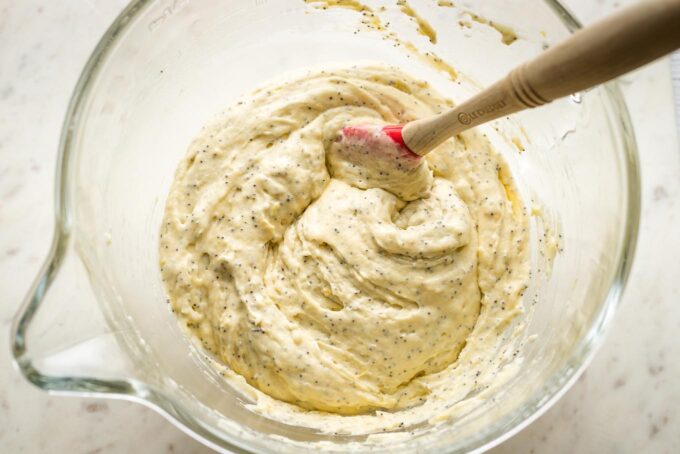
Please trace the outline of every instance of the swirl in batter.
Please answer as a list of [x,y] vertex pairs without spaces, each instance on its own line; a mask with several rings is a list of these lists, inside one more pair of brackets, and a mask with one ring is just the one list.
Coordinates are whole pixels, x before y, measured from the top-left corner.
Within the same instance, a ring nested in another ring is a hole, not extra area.
[[521,311],[521,298],[528,276],[526,217],[512,190],[511,179],[503,161],[482,136],[472,131],[450,140],[423,159],[397,150],[394,155],[344,147],[337,140],[339,130],[346,124],[404,123],[451,107],[430,86],[391,67],[369,66],[311,72],[258,89],[204,128],[178,169],[167,202],[160,243],[162,277],[175,314],[222,363],[264,394],[303,408],[353,416],[379,409],[413,409],[433,399],[459,399],[474,389],[475,377],[499,367],[495,360],[505,328]]

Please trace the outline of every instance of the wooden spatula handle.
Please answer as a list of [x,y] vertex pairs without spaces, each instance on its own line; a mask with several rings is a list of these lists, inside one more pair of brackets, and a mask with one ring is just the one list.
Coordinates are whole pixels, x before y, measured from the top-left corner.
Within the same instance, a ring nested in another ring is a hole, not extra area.
[[455,108],[437,116],[409,123],[402,130],[404,140],[409,148],[419,154],[425,154],[437,145],[458,132],[526,108],[535,107],[607,81],[652,61],[680,47],[680,0],[646,0],[639,3],[575,33],[567,39],[510,72],[506,77]]

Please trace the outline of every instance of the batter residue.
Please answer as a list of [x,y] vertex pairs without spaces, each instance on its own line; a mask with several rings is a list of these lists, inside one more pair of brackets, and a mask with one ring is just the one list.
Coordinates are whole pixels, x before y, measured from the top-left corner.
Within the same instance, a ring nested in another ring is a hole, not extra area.
[[345,124],[403,123],[444,110],[451,103],[435,93],[429,85],[392,67],[368,66],[316,71],[272,83],[238,102],[201,131],[177,171],[167,202],[160,242],[160,262],[167,293],[177,316],[234,376],[241,376],[267,403],[270,413],[276,417],[277,408],[303,416],[315,409],[337,422],[323,427],[352,431],[345,418],[361,421],[360,431],[431,418],[489,384],[511,354],[501,348],[507,327],[521,311],[521,299],[528,277],[526,213],[518,204],[508,169],[483,136],[473,130],[448,141],[426,157],[374,155],[343,149],[335,139]]

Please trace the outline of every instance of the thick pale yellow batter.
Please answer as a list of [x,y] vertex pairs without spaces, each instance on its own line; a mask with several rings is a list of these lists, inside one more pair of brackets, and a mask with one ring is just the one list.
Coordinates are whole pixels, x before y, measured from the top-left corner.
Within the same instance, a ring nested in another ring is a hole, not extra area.
[[[345,124],[403,123],[447,109],[451,103],[437,95],[426,82],[416,80],[391,67],[371,66],[315,71],[273,83],[249,95],[203,129],[178,169],[167,202],[160,243],[161,272],[174,313],[228,369],[227,376],[242,376],[270,415],[295,414],[303,424],[321,427],[318,417],[336,421],[322,426],[329,430],[372,430],[432,418],[488,385],[512,352],[502,351],[501,341],[507,327],[521,311],[521,297],[528,275],[526,216],[512,189],[512,180],[501,158],[481,135],[471,131],[447,142],[423,159],[406,155],[364,154],[345,149],[335,140]],[[313,419],[306,419],[307,410],[322,410]]]

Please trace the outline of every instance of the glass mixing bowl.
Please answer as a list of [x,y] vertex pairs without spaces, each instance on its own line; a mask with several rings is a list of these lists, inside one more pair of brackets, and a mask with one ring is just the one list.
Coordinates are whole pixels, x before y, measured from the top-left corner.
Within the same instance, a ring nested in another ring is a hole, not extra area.
[[[323,5],[294,0],[139,0],[128,6],[105,34],[82,73],[68,111],[60,144],[57,174],[56,228],[51,252],[14,323],[13,354],[28,380],[47,391],[129,399],[151,406],[189,434],[218,450],[294,452],[321,447],[333,451],[349,450],[458,452],[486,449],[511,436],[543,412],[573,383],[590,359],[618,303],[632,259],[639,218],[639,180],[634,142],[626,110],[616,86],[610,84],[483,127],[510,165],[521,194],[533,213],[531,220],[533,278],[524,298],[529,309],[522,320],[528,335],[519,345],[524,363],[516,376],[490,399],[476,403],[462,416],[382,446],[378,438],[328,435],[266,419],[246,408],[247,396],[239,395],[205,364],[204,357],[184,333],[166,305],[158,267],[158,233],[167,194],[176,166],[204,122],[239,96],[284,71],[333,62],[379,61],[396,65],[428,81],[456,102],[503,76],[510,68],[578,29],[578,23],[556,2],[490,0],[467,2],[412,0],[410,9],[394,1],[368,1],[371,10],[352,0],[329,0]],[[553,261],[550,246],[560,249]]]

